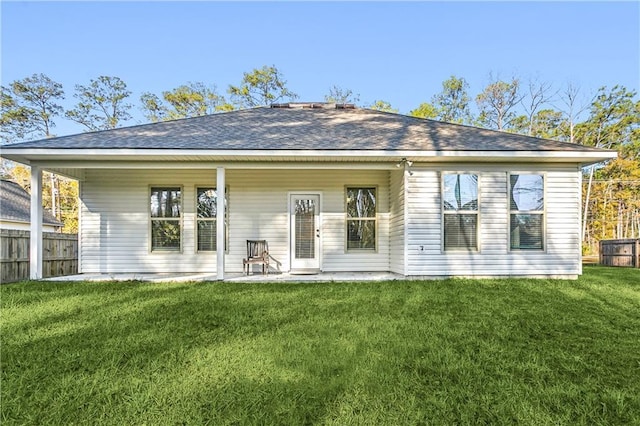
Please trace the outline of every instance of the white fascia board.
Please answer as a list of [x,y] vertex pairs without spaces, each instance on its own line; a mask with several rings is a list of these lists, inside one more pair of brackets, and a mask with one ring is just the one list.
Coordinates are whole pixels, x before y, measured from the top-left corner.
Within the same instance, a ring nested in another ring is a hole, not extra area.
[[579,152],[567,151],[426,151],[336,150],[202,150],[180,149],[43,149],[26,148],[6,150],[0,156],[29,165],[33,161],[39,162],[61,160],[73,161],[77,166],[77,162],[126,160],[135,161],[161,160],[162,158],[203,157],[212,161],[223,158],[227,161],[254,161],[259,160],[268,161],[269,157],[281,162],[284,157],[291,161],[302,158],[315,161],[347,161],[356,157],[359,161],[365,160],[383,162],[388,161],[393,162],[405,158],[415,161],[506,161],[578,162],[584,165],[616,158],[618,153],[611,151],[594,152],[584,151]]
[[[383,170],[389,170],[396,169],[394,162],[320,162],[294,162],[290,161],[282,162],[255,161],[251,162],[193,161],[172,162],[162,161],[86,161],[82,162],[66,161],[45,161],[36,163],[48,171],[55,171],[61,169],[67,169],[75,167],[79,169],[152,169],[200,169],[209,170],[213,168],[223,167],[227,169],[312,169],[320,170],[331,169]],[[83,179],[83,177],[74,177],[74,179]]]

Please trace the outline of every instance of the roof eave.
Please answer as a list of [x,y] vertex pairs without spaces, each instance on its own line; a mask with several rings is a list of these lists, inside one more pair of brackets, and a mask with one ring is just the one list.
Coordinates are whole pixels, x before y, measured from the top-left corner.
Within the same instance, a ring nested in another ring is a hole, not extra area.
[[347,162],[351,160],[378,162],[393,162],[403,158],[418,162],[453,162],[457,161],[502,162],[569,162],[587,165],[616,158],[617,152],[610,150],[556,151],[505,151],[467,151],[461,150],[433,151],[403,150],[217,150],[175,149],[64,149],[16,148],[3,150],[1,157],[26,164],[55,161],[78,162],[103,161],[190,161],[194,158],[209,161],[333,161]]

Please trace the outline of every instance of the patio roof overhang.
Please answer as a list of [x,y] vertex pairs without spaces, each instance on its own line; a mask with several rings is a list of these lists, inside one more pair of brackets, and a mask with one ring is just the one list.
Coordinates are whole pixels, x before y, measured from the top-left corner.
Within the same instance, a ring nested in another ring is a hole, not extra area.
[[358,150],[220,150],[166,149],[71,149],[15,148],[5,147],[0,156],[27,165],[37,164],[43,168],[71,177],[81,179],[80,170],[98,168],[170,168],[187,168],[207,168],[224,167],[229,169],[240,168],[320,168],[331,169],[349,167],[357,167],[375,169],[392,169],[404,159],[414,162],[417,166],[421,163],[470,163],[572,163],[584,166],[614,158],[618,155],[613,151],[507,151],[503,150],[489,151],[458,151]]

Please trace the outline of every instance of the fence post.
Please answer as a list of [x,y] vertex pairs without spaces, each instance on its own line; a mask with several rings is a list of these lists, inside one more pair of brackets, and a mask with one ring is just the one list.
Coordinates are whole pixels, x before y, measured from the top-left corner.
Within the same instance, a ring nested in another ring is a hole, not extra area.
[[603,242],[601,239],[598,243],[599,247],[599,265],[604,265],[603,246]]
[[634,267],[636,268],[640,268],[640,238],[639,238],[635,240],[634,251]]

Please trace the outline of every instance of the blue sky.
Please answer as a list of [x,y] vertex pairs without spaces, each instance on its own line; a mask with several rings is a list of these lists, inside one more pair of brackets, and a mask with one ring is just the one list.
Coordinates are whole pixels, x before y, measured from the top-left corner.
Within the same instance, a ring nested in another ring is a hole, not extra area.
[[[74,105],[73,86],[105,74],[122,78],[132,92],[134,124],[143,120],[138,108],[140,94],[145,91],[159,93],[190,81],[214,84],[224,93],[229,84],[239,84],[243,73],[265,65],[274,65],[284,74],[290,89],[299,94],[301,101],[321,101],[333,85],[354,90],[365,104],[381,98],[405,114],[440,91],[442,81],[453,74],[467,79],[471,95],[476,96],[488,82],[489,71],[504,77],[536,78],[553,83],[556,90],[569,81],[579,84],[585,96],[594,94],[598,87],[619,84],[638,91],[640,87],[640,2],[631,2],[210,2],[1,2],[2,85],[40,72],[63,84],[66,93],[65,108]],[[57,119],[56,135],[79,133],[83,129],[64,119]]]

